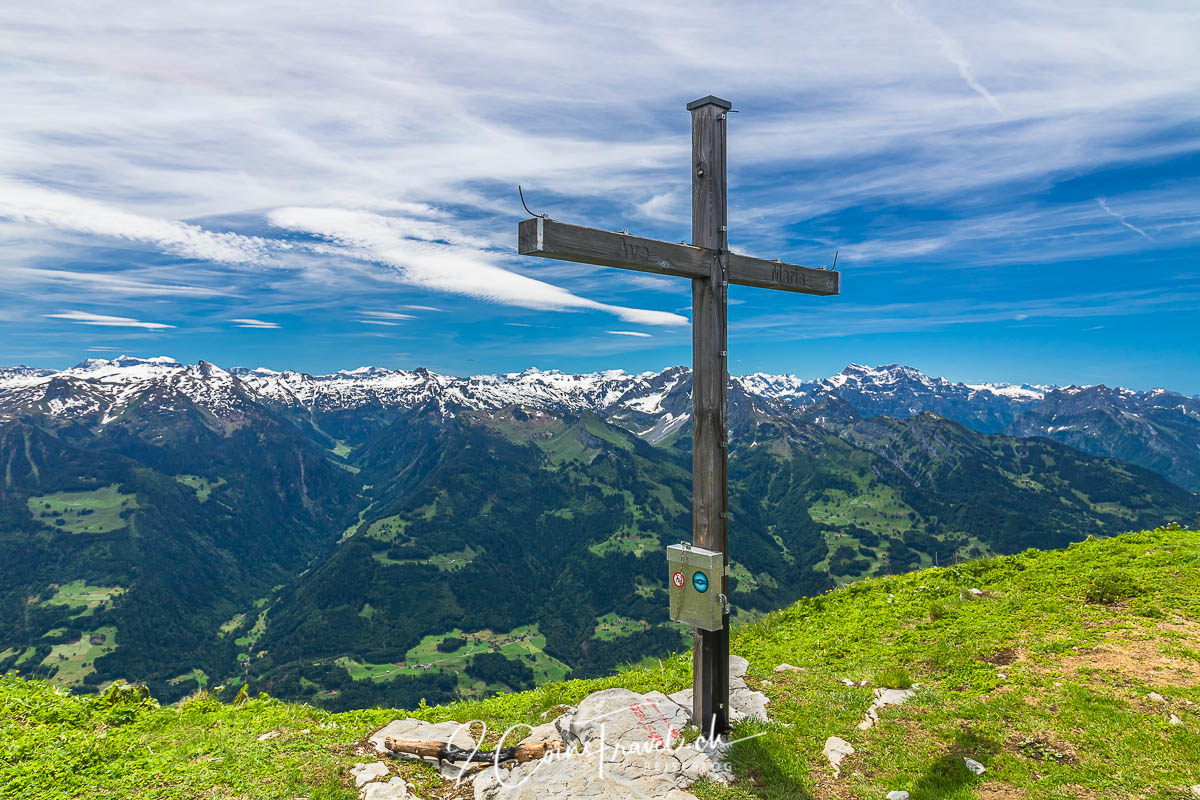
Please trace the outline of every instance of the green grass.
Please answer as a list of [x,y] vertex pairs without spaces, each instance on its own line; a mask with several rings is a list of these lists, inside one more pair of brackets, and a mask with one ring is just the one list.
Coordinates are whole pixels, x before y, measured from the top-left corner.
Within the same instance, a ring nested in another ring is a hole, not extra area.
[[396,559],[389,557],[386,551],[379,551],[372,554],[373,558],[380,563],[386,565],[402,565],[425,564],[433,566],[442,571],[450,572],[458,570],[470,563],[478,556],[479,552],[468,546],[462,550],[436,554],[424,559]]
[[116,626],[104,626],[91,631],[84,631],[80,638],[72,642],[52,646],[50,653],[42,660],[41,665],[54,671],[52,679],[56,684],[67,686],[81,685],[84,678],[95,671],[94,664],[95,660],[115,648]]
[[[737,735],[764,734],[735,746],[730,754],[738,780],[732,786],[700,785],[691,790],[706,800],[765,798],[881,798],[894,789],[908,790],[914,800],[965,800],[969,798],[1180,800],[1200,778],[1200,533],[1163,529],[1078,544],[1067,550],[1029,553],[856,583],[804,601],[734,631],[730,649],[751,661],[747,682],[770,696],[771,724],[740,723]],[[555,682],[532,690],[407,711],[381,709],[335,714],[267,699],[232,707],[201,697],[179,708],[160,709],[135,697],[109,699],[58,695],[48,683],[0,678],[0,786],[4,797],[156,797],[354,798],[347,769],[358,760],[351,745],[394,717],[411,715],[432,721],[484,719],[493,727],[542,721],[542,713],[608,686],[671,692],[690,683],[690,655],[684,654],[600,680]],[[856,728],[873,698],[872,686],[913,682],[917,693],[905,706],[882,709],[880,723],[865,732]],[[1089,588],[1116,570],[1130,579],[1138,594],[1106,603],[1088,601]],[[820,750],[831,734],[846,738],[855,748],[835,780]],[[407,765],[402,768],[423,797],[435,796],[439,784],[429,768]],[[977,777],[964,768],[964,755],[985,764],[987,773]],[[775,673],[773,668],[784,660],[807,671]],[[432,638],[413,650],[437,651]],[[256,739],[270,730],[280,734],[266,743]],[[842,679],[869,682],[866,687],[842,685]],[[1184,724],[1167,723],[1172,713]]]
[[[417,674],[424,671],[417,665],[428,664],[436,671],[461,671],[467,664],[471,655],[492,651],[493,647],[501,654],[511,659],[520,659],[529,664],[538,683],[542,683],[562,680],[571,671],[567,665],[544,652],[545,638],[538,630],[538,626],[534,624],[519,627],[507,632],[494,632],[490,630],[466,632],[457,629],[441,635],[424,637],[421,642],[406,653],[407,674]],[[446,653],[438,649],[438,644],[447,638],[464,638],[464,645],[452,651]],[[467,685],[465,678],[460,684]]]
[[33,517],[46,525],[74,534],[95,534],[111,532],[125,527],[127,523],[121,512],[138,508],[135,496],[120,493],[115,483],[101,488],[86,491],[60,492],[47,495],[30,497],[26,502]]
[[175,476],[175,480],[182,484],[191,488],[196,492],[197,497],[200,502],[206,502],[214,489],[217,489],[226,483],[225,478],[221,477],[214,481],[199,476],[184,474]]
[[96,610],[107,604],[126,590],[121,587],[103,587],[89,584],[82,580],[77,580],[68,584],[52,586],[56,592],[47,600],[43,601],[43,605],[59,605],[81,610],[72,615],[72,619],[81,619],[92,616]]
[[621,617],[617,614],[611,612],[597,618],[595,629],[592,638],[597,640],[608,641],[642,631],[647,630],[650,626],[646,621]]
[[209,678],[206,672],[198,667],[188,672],[175,677],[169,680],[168,683],[175,684],[190,682],[195,682],[199,688],[205,688],[209,682]]

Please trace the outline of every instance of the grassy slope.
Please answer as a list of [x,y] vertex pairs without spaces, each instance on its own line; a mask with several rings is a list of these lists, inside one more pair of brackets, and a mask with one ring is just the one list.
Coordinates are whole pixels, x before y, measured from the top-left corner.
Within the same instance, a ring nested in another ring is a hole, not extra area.
[[[703,798],[879,798],[892,789],[908,789],[915,798],[1181,798],[1200,775],[1200,532],[1161,530],[1084,543],[1063,551],[1037,552],[863,582],[800,603],[735,632],[733,650],[751,660],[749,681],[771,696],[772,725],[741,725],[737,733],[766,732],[733,750],[741,781],[733,787],[697,786]],[[0,678],[0,797],[268,797],[351,798],[345,770],[358,759],[351,745],[398,713],[380,709],[337,714],[272,700],[253,700],[240,707],[222,706],[202,696],[177,709],[60,695],[49,684]],[[549,684],[533,691],[411,712],[428,720],[485,718],[491,725],[541,721],[541,712],[606,686],[674,690],[689,682],[690,657],[602,680]],[[921,686],[909,705],[884,710],[882,724],[865,733],[855,729],[871,699],[871,688],[845,687],[840,679],[895,682],[906,672]],[[1087,594],[1110,569],[1122,571],[1132,597],[1111,604],[1087,603]],[[829,735],[841,735],[857,748],[835,782],[820,752]],[[406,764],[401,770],[427,799],[441,794],[431,770]],[[988,773],[976,778],[963,767],[962,755],[986,764]],[[775,674],[771,668],[784,660],[808,671]],[[274,740],[256,741],[267,731],[281,732]],[[1156,690],[1166,702],[1147,699]]]

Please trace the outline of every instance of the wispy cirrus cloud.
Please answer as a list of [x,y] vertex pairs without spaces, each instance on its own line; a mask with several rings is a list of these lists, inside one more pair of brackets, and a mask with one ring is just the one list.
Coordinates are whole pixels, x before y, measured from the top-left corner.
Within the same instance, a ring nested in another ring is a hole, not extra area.
[[287,242],[268,242],[262,238],[214,232],[193,224],[128,212],[103,203],[61,192],[12,181],[0,181],[0,217],[17,222],[33,223],[61,230],[147,244],[182,257],[229,264],[260,264],[266,261],[268,248],[290,248]]
[[48,318],[68,320],[80,324],[93,326],[108,327],[139,328],[151,330],[157,330],[173,328],[176,326],[164,323],[141,321],[133,318],[105,315],[73,310],[59,313],[44,315]]
[[[458,6],[354,1],[281,17],[274,8],[247,3],[231,10],[198,0],[164,0],[152,8],[117,4],[98,19],[80,0],[49,5],[17,0],[0,9],[0,316],[0,338],[25,337],[24,350],[40,349],[38,320],[62,308],[106,308],[92,299],[150,298],[159,318],[203,323],[204,336],[218,336],[231,318],[298,318],[338,336],[295,338],[296,365],[339,336],[406,333],[358,310],[385,307],[419,316],[428,335],[411,357],[429,363],[491,353],[498,359],[520,359],[506,332],[532,348],[552,338],[563,354],[594,347],[617,317],[631,326],[683,322],[685,282],[513,257],[513,222],[522,215],[515,187],[522,182],[532,208],[565,219],[677,241],[688,236],[689,156],[687,100],[710,91],[727,96],[742,113],[729,119],[730,238],[738,251],[814,265],[828,264],[839,247],[848,298],[872,308],[924,281],[912,318],[970,305],[981,284],[954,276],[973,272],[1015,298],[1065,303],[1056,287],[1097,279],[1091,260],[1136,260],[1146,281],[1187,270],[1186,255],[1159,276],[1156,259],[1196,252],[1200,226],[1195,211],[1196,94],[1200,89],[1200,18],[1185,0],[1104,7],[1082,0],[1043,4],[1005,0],[968,10],[948,0],[874,0],[866,4],[778,4],[671,0],[564,6],[549,14],[531,0],[479,4],[466,16]],[[553,334],[506,326],[511,308],[529,309],[527,325],[543,313],[574,312]],[[803,327],[838,329],[840,300],[805,307]],[[778,295],[737,291],[746,318],[767,316],[784,302]],[[1044,279],[1012,290],[997,275],[1034,264]],[[653,352],[677,362],[679,336],[657,335]],[[271,222],[298,209],[310,215],[289,228]],[[636,57],[612,59],[615,40],[629,42]]]
[[265,329],[278,329],[281,327],[278,323],[250,318],[235,318],[230,321],[240,328]]
[[414,315],[398,312],[372,311],[359,312],[364,316],[384,320],[412,320],[417,318]]
[[623,320],[655,325],[686,325],[686,318],[673,313],[607,304],[581,297],[562,288],[500,267],[494,263],[495,256],[482,248],[478,240],[444,224],[398,216],[387,216],[359,211],[325,208],[287,208],[271,212],[268,219],[278,227],[321,237],[350,249],[354,257],[393,267],[398,280],[414,286],[473,297],[487,301],[540,310],[595,310],[614,314]]
[[222,288],[158,283],[117,272],[91,272],[71,270],[17,266],[9,266],[0,271],[0,284],[34,284],[77,287],[90,292],[98,291],[117,296],[136,297],[140,296],[198,298],[229,296],[234,294]]
[[605,332],[612,335],[626,336],[631,337],[651,338],[652,335],[644,332],[616,330],[609,330]]

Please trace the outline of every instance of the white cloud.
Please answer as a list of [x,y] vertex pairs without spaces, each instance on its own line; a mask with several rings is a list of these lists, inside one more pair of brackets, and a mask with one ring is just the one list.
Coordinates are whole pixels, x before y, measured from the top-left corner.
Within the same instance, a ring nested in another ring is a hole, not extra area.
[[277,323],[250,318],[238,318],[230,320],[238,327],[243,328],[268,329],[279,329],[281,326]]
[[102,315],[79,311],[69,311],[60,313],[43,315],[49,318],[63,319],[72,321],[80,324],[107,327],[125,327],[149,329],[153,330],[173,328],[176,326],[154,322],[146,322],[126,317]]
[[208,287],[153,283],[113,272],[88,272],[58,269],[48,269],[18,266],[8,266],[0,271],[0,281],[13,283],[69,285],[78,286],[90,292],[100,291],[108,294],[131,297],[144,296],[173,297],[216,297],[230,294],[230,292]]
[[365,316],[388,320],[411,320],[416,318],[415,316],[408,314],[393,312],[361,312]]
[[595,310],[611,313],[626,321],[657,325],[683,325],[686,319],[674,313],[632,308],[603,303],[578,296],[560,287],[501,268],[494,263],[495,256],[480,247],[479,241],[445,225],[399,216],[386,216],[360,211],[326,208],[289,208],[272,211],[268,218],[275,226],[320,236],[347,247],[356,257],[395,268],[397,277],[401,282],[426,289],[469,296],[495,303],[542,310]]
[[[658,238],[687,238],[689,184],[686,85],[725,94],[744,112],[730,121],[731,235],[736,249],[819,265],[840,245],[846,270],[909,260],[953,270],[1036,258],[1043,263],[1196,243],[1195,188],[1157,183],[1130,197],[1105,186],[1106,202],[1128,214],[1120,228],[1086,202],[1034,207],[1048,185],[1106,167],[1166,160],[1194,150],[1194,99],[1200,87],[1200,16],[1184,1],[1104,6],[1084,0],[1039,4],[1009,0],[969,8],[947,0],[735,6],[713,0],[670,0],[545,8],[528,0],[475,5],[347,2],[282,16],[271,6],[244,4],[232,9],[197,0],[111,5],[100,20],[82,1],[47,4],[20,0],[0,5],[0,176],[1,285],[18,289],[27,315],[75,305],[74,291],[160,298],[172,310],[206,292],[254,296],[254,307],[224,309],[221,318],[292,304],[326,305],[335,291],[357,309],[389,290],[380,273],[405,285],[535,309],[590,309],[681,324],[684,317],[626,308],[651,278],[595,280],[586,268],[529,267],[529,278],[509,267],[518,181],[536,210],[607,228],[640,221]],[[257,225],[271,209],[313,209],[388,219],[380,236],[358,240],[326,218],[303,220],[332,243],[314,250],[288,239],[224,233],[226,218]],[[212,264],[212,270],[129,264],[118,252],[104,266],[120,276],[85,267],[96,243],[122,248],[130,244]],[[281,279],[245,276],[262,265],[290,269]],[[847,221],[872,208],[869,235]],[[910,205],[932,207],[927,218],[890,212]],[[613,37],[629,44],[629,58],[612,59]]]
[[651,338],[651,334],[641,332],[614,330],[609,330],[605,332],[614,335],[637,337]]
[[287,243],[269,243],[263,239],[231,233],[215,233],[191,224],[127,212],[108,205],[68,194],[12,181],[0,181],[0,218],[49,226],[58,229],[149,244],[168,252],[187,258],[234,264],[255,264],[265,262],[267,246],[288,247]]

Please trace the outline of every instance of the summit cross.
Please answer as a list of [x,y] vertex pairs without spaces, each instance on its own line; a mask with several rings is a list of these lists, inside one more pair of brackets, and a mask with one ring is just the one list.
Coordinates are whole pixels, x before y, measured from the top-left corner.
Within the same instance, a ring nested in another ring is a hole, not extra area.
[[[720,595],[728,598],[728,545],[727,286],[733,284],[817,295],[838,295],[841,280],[838,272],[739,255],[728,251],[726,179],[726,125],[730,102],[710,95],[687,104],[692,124],[692,244],[671,243],[560,222],[542,215],[520,221],[518,231],[519,254],[634,270],[692,279],[693,385],[693,546],[723,553],[726,574],[720,578]],[[693,720],[706,732],[725,733],[729,723],[729,616],[726,609],[721,630],[693,629]]]

